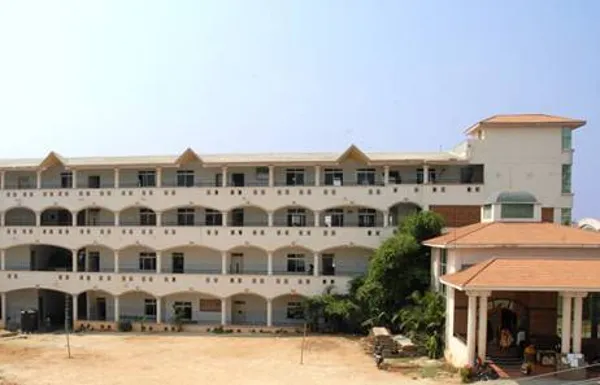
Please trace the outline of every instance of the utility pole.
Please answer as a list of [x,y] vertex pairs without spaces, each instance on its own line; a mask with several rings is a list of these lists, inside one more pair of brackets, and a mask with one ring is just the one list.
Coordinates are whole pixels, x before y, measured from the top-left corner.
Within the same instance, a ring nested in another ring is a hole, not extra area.
[[65,331],[67,346],[68,358],[71,358],[70,341],[69,337],[70,327],[69,323],[70,321],[70,301],[71,296],[65,293]]

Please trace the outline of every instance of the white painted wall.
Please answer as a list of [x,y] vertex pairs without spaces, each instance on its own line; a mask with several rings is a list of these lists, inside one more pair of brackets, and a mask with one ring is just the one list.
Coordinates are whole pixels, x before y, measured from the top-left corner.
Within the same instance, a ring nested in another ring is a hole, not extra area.
[[[106,306],[106,321],[114,321],[114,297],[110,294],[105,292],[99,291],[90,291],[80,294],[87,296],[87,304],[88,308],[87,313],[89,316],[88,320],[98,320],[97,303],[97,298],[105,298]],[[122,308],[121,301],[120,303],[120,309]]]
[[100,188],[110,188],[114,187],[115,178],[114,177],[115,175],[114,170],[108,169],[97,169],[93,170],[77,170],[76,176],[78,188],[88,188],[89,184],[89,176],[100,176]]
[[21,246],[13,247],[6,250],[5,255],[6,270],[29,270],[30,266],[30,245],[23,245]]
[[174,315],[173,306],[175,302],[190,302],[192,307],[192,321],[200,323],[215,323],[219,324],[221,321],[221,315],[220,306],[218,312],[212,312],[200,311],[200,299],[216,299],[218,298],[200,293],[180,293],[168,296],[163,299],[163,302],[165,306],[165,318],[162,322],[172,322]]
[[[287,266],[288,254],[299,254],[304,255],[304,260],[306,271],[304,275],[308,274],[309,267],[314,261],[313,257],[314,253],[306,249],[298,247],[290,247],[277,250],[273,253],[273,270],[274,274],[292,274],[287,271]],[[301,272],[299,275],[303,275]]]
[[185,273],[207,273],[220,274],[222,266],[221,252],[207,248],[197,247],[180,247],[178,248],[170,249],[162,252],[162,271],[166,273],[168,272],[172,272],[172,257],[173,253],[184,253],[184,269]]
[[303,209],[305,210],[304,214],[306,219],[306,227],[314,227],[314,212],[308,208],[296,206],[288,206],[288,207],[277,209],[279,210],[274,211],[273,218],[273,226],[288,227],[288,209]]
[[[335,263],[335,275],[356,275],[361,274],[367,271],[369,257],[372,255],[372,251],[360,248],[352,247],[345,247],[322,251],[321,255],[326,254],[333,254]],[[319,264],[322,268],[322,263]]]
[[255,273],[260,274],[266,274],[268,265],[268,261],[267,254],[265,251],[255,248],[249,247],[241,247],[230,250],[228,254],[228,267],[231,272],[231,254],[239,253],[243,253],[243,274],[251,274]]
[[[239,294],[230,298],[232,310],[231,319],[233,324],[253,324],[262,325],[266,324],[267,318],[267,309],[266,300],[263,298],[255,295],[243,294]],[[235,304],[237,300],[245,303],[243,305]],[[241,310],[241,314],[237,312]]]
[[272,304],[272,320],[274,325],[280,324],[283,325],[293,325],[295,324],[300,325],[304,323],[304,319],[295,319],[287,318],[288,303],[293,302],[298,302],[302,303],[305,299],[303,297],[290,295],[285,295],[273,299]]
[[131,207],[124,210],[120,212],[119,217],[119,223],[122,225],[136,225],[140,223],[140,209],[147,208],[151,209],[151,207],[143,206],[134,206],[136,207]]
[[141,246],[134,246],[121,250],[119,253],[119,272],[139,272],[139,258],[141,252],[155,252],[154,250]]
[[20,314],[21,310],[33,309],[37,310],[38,306],[38,289],[25,289],[23,290],[12,291],[7,293],[7,315],[10,319],[10,323],[16,322],[20,326]]
[[145,307],[145,299],[155,299],[155,297],[147,293],[143,292],[128,292],[128,293],[121,295],[119,299],[119,311],[121,319],[132,317],[140,317],[144,315]]
[[[236,207],[231,209],[243,209],[244,216],[243,221],[244,226],[268,226],[268,216],[266,211],[260,208],[251,206],[245,206],[243,207]],[[232,214],[231,210],[228,214],[228,224],[233,226],[232,218]]]

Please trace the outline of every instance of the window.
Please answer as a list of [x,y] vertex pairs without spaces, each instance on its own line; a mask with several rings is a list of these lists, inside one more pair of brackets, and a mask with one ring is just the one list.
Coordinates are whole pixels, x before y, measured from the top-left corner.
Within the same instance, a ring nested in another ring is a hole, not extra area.
[[193,208],[182,208],[177,210],[177,225],[180,226],[193,226],[195,222],[195,209]]
[[[440,256],[439,267],[439,274],[438,279],[443,276],[447,274],[447,262],[448,264],[447,257],[447,249],[439,249]],[[446,291],[446,287],[443,283],[439,283],[440,292],[445,295]]]
[[296,208],[292,209],[288,209],[287,214],[287,221],[288,227],[302,227],[306,226],[306,210],[304,209],[299,208]]
[[91,175],[89,176],[88,177],[88,188],[100,188],[101,183],[101,179],[99,175]]
[[424,182],[424,172],[423,168],[417,168],[416,173],[416,180],[417,184],[423,184]]
[[325,177],[324,184],[330,186],[342,186],[343,184],[343,171],[340,169],[325,169],[324,172]]
[[393,171],[389,171],[389,183],[392,184],[401,184],[402,182],[400,174],[400,172],[396,170],[391,170]]
[[429,168],[428,171],[428,183],[436,183],[437,179],[437,176],[436,169],[432,168]]
[[62,172],[60,176],[61,176],[61,188],[72,188],[72,180],[73,182],[72,176],[72,172]]
[[287,319],[300,320],[304,319],[304,310],[301,302],[288,302],[287,305],[287,312],[286,317]]
[[141,252],[139,255],[139,270],[142,271],[156,271],[156,253],[152,252]]
[[184,273],[185,270],[184,253],[179,252],[176,252],[172,253],[172,273],[180,274]]
[[534,214],[534,204],[516,204],[501,204],[501,214],[502,218],[509,219],[529,219],[533,218]]
[[138,174],[138,187],[155,187],[156,185],[156,172],[154,171],[139,171]]
[[20,189],[28,189],[33,188],[34,184],[29,176],[18,176],[17,179],[17,188]]
[[260,186],[268,186],[269,182],[269,168],[267,167],[257,167],[256,170],[256,175],[257,185]]
[[206,226],[221,226],[222,224],[222,215],[219,211],[211,209],[206,209],[205,214],[205,218]]
[[357,170],[357,184],[360,185],[374,185],[375,183],[375,170],[373,169],[361,169]]
[[375,227],[376,210],[372,209],[367,209],[363,208],[358,210],[359,227]]
[[155,226],[156,224],[156,214],[150,209],[144,208],[140,208],[139,211],[140,225],[143,226]]
[[571,224],[572,212],[571,208],[561,208],[561,223],[564,225],[569,225]]
[[144,304],[144,316],[152,318],[156,318],[157,312],[157,308],[156,299],[145,299]]
[[571,193],[571,165],[569,164],[563,164],[562,167],[562,194]]
[[199,311],[202,312],[221,312],[221,300],[217,299],[200,299],[199,302]]
[[569,128],[566,127],[562,128],[562,136],[561,140],[562,144],[562,151],[571,151],[572,149],[572,130]]
[[300,168],[291,168],[286,170],[286,185],[289,186],[303,186],[305,183],[305,173],[304,169]]
[[330,210],[326,210],[325,220],[325,224],[330,227],[343,227],[344,225],[344,213],[343,209],[328,209]]
[[174,315],[178,313],[180,314],[181,318],[181,320],[186,321],[191,321],[192,319],[192,307],[191,302],[176,301],[173,305],[173,309]]
[[218,173],[216,174],[215,175],[215,187],[222,187],[223,185],[223,175],[222,173]]
[[194,171],[192,170],[178,170],[177,173],[177,186],[180,187],[193,187],[194,185]]
[[305,258],[304,254],[288,254],[287,257],[287,272],[298,273],[305,272],[306,270],[305,262]]
[[492,205],[484,205],[483,208],[483,213],[482,215],[484,220],[488,220],[492,218]]

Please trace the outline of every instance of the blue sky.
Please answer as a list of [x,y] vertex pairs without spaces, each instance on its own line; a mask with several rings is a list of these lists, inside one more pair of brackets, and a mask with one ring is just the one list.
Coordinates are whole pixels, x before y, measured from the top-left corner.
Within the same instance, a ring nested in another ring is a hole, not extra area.
[[367,1],[315,0],[165,1],[32,1],[0,1],[0,125],[3,135],[0,145],[0,157],[41,157],[53,149],[66,156],[177,153],[190,146],[200,152],[313,151],[344,149],[350,142],[370,151],[398,151],[433,150],[454,145],[463,139],[462,129],[478,120],[496,113],[541,112],[586,119],[589,125],[575,132],[575,217],[600,216],[598,176],[600,136],[597,126],[600,118],[600,1]]

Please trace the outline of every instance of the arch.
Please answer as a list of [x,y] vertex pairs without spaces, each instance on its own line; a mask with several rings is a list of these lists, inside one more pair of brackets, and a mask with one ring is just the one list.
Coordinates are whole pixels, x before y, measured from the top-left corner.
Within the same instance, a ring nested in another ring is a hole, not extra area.
[[281,227],[307,227],[305,226],[313,227],[315,220],[315,211],[307,206],[301,205],[285,205],[279,207],[273,211],[273,225]]
[[114,251],[119,250],[112,247],[102,243],[89,243],[78,246],[78,249],[97,248],[102,248],[107,249],[114,252]]
[[227,225],[237,227],[250,226],[267,226],[269,215],[267,210],[260,206],[249,204],[245,205],[240,205],[229,208],[227,216]]
[[373,248],[361,246],[354,246],[340,245],[342,246],[331,247],[321,250],[320,254],[319,273],[326,276],[336,275],[349,276],[357,276],[366,273],[369,260],[374,251]]
[[242,249],[255,249],[263,252],[266,254],[268,254],[268,250],[262,247],[251,244],[246,245],[244,244],[240,244],[235,246],[234,246],[226,250],[224,250],[228,253],[230,253],[230,252]]
[[117,293],[119,294],[113,294],[118,296],[121,297],[132,294],[143,294],[154,297],[155,298],[159,296],[148,291],[144,290],[130,289],[128,288],[127,290],[120,292]]
[[[221,213],[221,211],[213,207],[191,204],[193,205],[176,205],[162,210],[162,226],[193,226],[206,225],[206,210],[212,210]],[[184,216],[179,215],[179,209],[193,209],[193,214],[190,213]]]
[[73,226],[73,215],[71,211],[64,207],[55,205],[44,208],[40,213],[40,226]]
[[342,205],[337,205],[325,207],[322,208],[321,211],[324,212],[328,210],[343,208],[360,208],[376,210],[378,212],[382,211],[378,208],[373,206],[358,204],[340,204]]
[[250,291],[247,292],[241,291],[232,294],[223,298],[231,299],[236,296],[255,296],[267,301],[268,299],[267,297],[256,292]]
[[309,297],[311,296],[307,295],[296,293],[285,293],[269,298],[273,301],[275,301],[275,300],[287,297],[300,298],[304,300],[311,298]]
[[26,287],[14,289],[10,289],[5,291],[6,294],[13,293],[18,291],[35,290],[39,289],[57,292],[67,295],[71,295],[75,294],[65,290],[61,290],[61,289],[56,287],[44,284],[37,284],[33,287]]
[[415,213],[421,212],[424,209],[419,205],[411,201],[401,201],[395,203],[389,207],[389,217],[388,226],[396,226],[402,223],[403,220],[408,216]]
[[8,251],[14,248],[18,248],[28,246],[49,246],[58,248],[70,251],[72,251],[73,250],[68,248],[63,245],[45,242],[43,243],[28,243],[12,244],[4,249]]
[[419,211],[423,210],[423,207],[417,203],[409,200],[401,200],[403,201],[399,201],[395,202],[389,206],[388,207],[389,210],[396,206],[405,205],[417,208]]
[[27,207],[19,206],[14,206],[4,211],[4,216],[5,226],[36,226],[37,220],[37,213],[33,210]]
[[[119,226],[156,226],[156,211],[148,206],[142,205],[134,205],[121,209],[119,212]],[[144,210],[145,214],[142,214],[142,210]]]
[[[113,211],[102,206],[96,205],[89,205],[82,208],[77,211],[76,222],[77,226],[114,226],[115,214]],[[98,210],[96,211],[90,211],[92,210]]]
[[316,210],[314,210],[308,206],[304,205],[296,204],[286,204],[288,205],[283,205],[279,206],[272,210],[274,212],[276,212],[283,209],[292,208],[297,208],[304,209],[308,211],[314,212]]
[[[347,204],[345,205],[338,205],[324,208],[321,214],[320,221],[320,226],[325,227],[382,227],[384,222],[384,213],[379,209],[372,206],[357,204]],[[338,210],[335,212],[327,212],[331,210]],[[362,210],[370,210],[368,211],[360,211]]]
[[322,253],[326,253],[332,251],[334,251],[340,249],[357,249],[370,252],[375,252],[376,248],[365,246],[358,245],[354,245],[340,244],[341,245],[332,246],[322,249],[317,252]]
[[162,252],[171,252],[180,249],[204,249],[220,253],[222,252],[222,250],[203,245],[197,244],[182,244],[173,246],[159,250]]
[[133,244],[129,244],[114,250],[123,251],[133,248],[138,248],[148,250],[150,250],[154,252],[158,251],[158,250],[148,245],[139,243],[135,243]]
[[243,204],[239,205],[235,205],[225,209],[225,211],[229,211],[229,212],[236,209],[253,208],[256,208],[262,211],[266,214],[269,210],[262,206],[254,204]]
[[272,251],[273,254],[283,251],[287,249],[293,249],[302,250],[311,253],[313,253],[317,250],[314,250],[302,245],[296,245],[288,244],[290,245],[285,245],[273,250]]
[[90,292],[103,293],[113,296],[113,297],[117,295],[107,290],[101,289],[84,289],[73,294],[78,295],[79,295]]
[[221,210],[213,206],[209,206],[197,204],[191,204],[185,205],[180,204],[176,205],[168,206],[162,209],[161,212],[166,213],[164,212],[175,210],[182,208],[189,208],[208,209],[213,210],[221,212]]
[[178,290],[161,294],[162,297],[164,298],[169,296],[173,296],[183,294],[191,294],[202,295],[213,298],[218,299],[228,298],[222,296],[205,291],[195,290],[196,289],[192,289],[190,290]]

